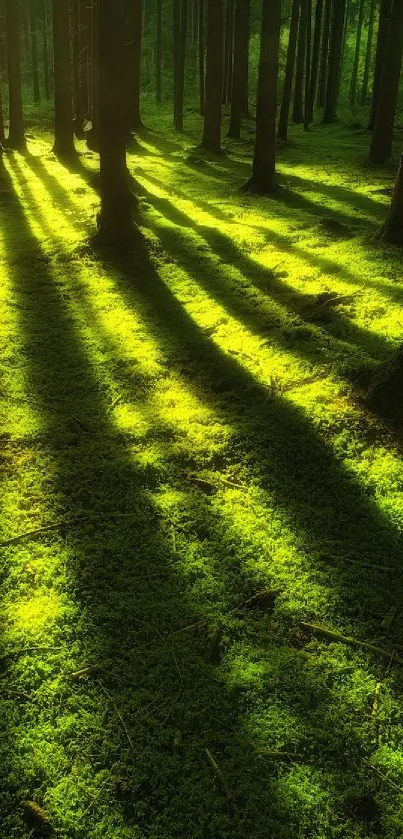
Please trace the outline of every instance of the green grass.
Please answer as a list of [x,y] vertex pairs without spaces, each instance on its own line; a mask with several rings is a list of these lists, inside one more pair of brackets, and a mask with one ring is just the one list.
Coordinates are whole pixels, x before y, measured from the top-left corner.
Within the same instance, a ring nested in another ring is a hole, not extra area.
[[[49,136],[34,128],[26,155],[6,154],[0,184],[1,367],[0,440],[2,520],[1,577],[1,838],[44,835],[46,826],[27,800],[44,809],[57,835],[71,839],[309,839],[356,839],[363,836],[402,837],[403,717],[401,668],[391,652],[402,641],[403,470],[400,437],[367,411],[361,399],[365,383],[401,342],[403,274],[400,252],[376,246],[372,238],[387,209],[394,171],[365,165],[368,135],[340,126],[292,131],[292,144],[280,151],[278,168],[283,189],[274,199],[254,198],[237,191],[250,170],[251,137],[228,145],[226,157],[205,160],[195,149],[201,126],[194,115],[184,136],[174,136],[167,116],[147,113],[148,134],[128,161],[139,187],[144,245],[118,258],[102,256],[89,245],[98,203],[95,155],[83,151],[77,167],[67,170],[51,156]],[[300,628],[303,620],[391,651],[390,658],[321,638]],[[249,600],[266,588],[277,592],[265,601]],[[206,748],[220,766],[220,778],[209,761]]]

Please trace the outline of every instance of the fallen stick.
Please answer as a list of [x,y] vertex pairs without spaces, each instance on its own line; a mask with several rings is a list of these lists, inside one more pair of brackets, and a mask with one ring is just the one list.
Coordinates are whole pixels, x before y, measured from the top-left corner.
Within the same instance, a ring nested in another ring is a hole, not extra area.
[[210,750],[206,746],[205,750],[208,760],[216,775],[229,802],[234,806],[234,796],[227,783],[221,769],[218,765]]
[[383,773],[376,767],[372,763],[368,763],[369,767],[386,783],[393,789],[399,793],[399,794],[403,794],[403,789],[391,779]]
[[129,518],[136,517],[139,513],[127,513],[111,512],[109,513],[88,513],[70,519],[62,520],[52,524],[42,526],[42,527],[23,532],[1,542],[0,543],[0,547],[6,547],[15,544],[21,540],[33,538],[44,533],[70,526],[91,519],[124,518]]
[[111,695],[102,683],[98,678],[97,681],[101,689],[113,706],[118,717],[121,723],[132,751],[134,752],[134,745],[127,727],[122,715],[117,706],[115,701]]
[[[378,647],[367,642],[361,641],[352,637],[343,635],[337,632],[329,630],[323,627],[316,625],[299,621],[298,624],[301,629],[312,633],[327,640],[343,644],[368,651],[381,656],[390,660],[392,655],[390,650],[386,650]],[[395,655],[394,654],[393,659],[396,663],[403,664],[403,659]]]

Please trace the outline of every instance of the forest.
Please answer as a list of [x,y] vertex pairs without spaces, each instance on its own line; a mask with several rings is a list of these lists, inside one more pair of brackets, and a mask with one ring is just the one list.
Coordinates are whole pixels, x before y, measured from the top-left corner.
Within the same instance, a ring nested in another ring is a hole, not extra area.
[[403,0],[0,0],[0,839],[363,839],[403,839],[403,207]]

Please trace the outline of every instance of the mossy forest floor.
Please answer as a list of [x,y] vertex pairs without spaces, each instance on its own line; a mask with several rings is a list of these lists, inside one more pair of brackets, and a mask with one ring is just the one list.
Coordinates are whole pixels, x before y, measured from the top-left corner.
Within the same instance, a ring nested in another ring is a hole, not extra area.
[[[365,165],[369,136],[346,125],[292,131],[292,143],[278,153],[282,192],[274,198],[255,198],[237,191],[250,171],[252,128],[241,143],[227,143],[227,155],[213,160],[195,151],[199,120],[181,137],[170,131],[170,117],[144,113],[150,130],[128,159],[138,184],[145,246],[110,259],[90,247],[97,205],[97,158],[82,147],[77,165],[67,169],[51,155],[51,137],[33,128],[26,155],[7,153],[0,184],[1,364],[1,558],[0,759],[1,839],[26,839],[50,832],[69,839],[353,839],[364,836],[401,839],[403,832],[403,483],[402,438],[371,414],[361,397],[377,366],[388,360],[403,338],[403,263],[398,250],[381,248],[372,238],[388,207],[395,167],[379,170]],[[302,624],[312,624],[377,647],[374,651],[323,636]]]

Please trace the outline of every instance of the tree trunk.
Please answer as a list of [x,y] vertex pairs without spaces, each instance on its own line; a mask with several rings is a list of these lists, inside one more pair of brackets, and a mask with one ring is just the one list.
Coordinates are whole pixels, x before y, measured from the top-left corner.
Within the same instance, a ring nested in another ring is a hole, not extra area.
[[245,23],[243,31],[242,54],[242,116],[246,118],[250,118],[249,99],[249,65],[250,31],[250,4],[251,0],[244,0],[244,21]]
[[205,108],[203,136],[201,146],[215,155],[221,153],[221,128],[222,86],[221,82],[223,75],[223,9],[222,0],[207,0],[207,54]]
[[40,90],[38,64],[37,37],[37,28],[36,7],[35,0],[30,0],[29,8],[30,22],[31,52],[32,68],[33,92],[34,104],[39,105],[41,101]]
[[[127,55],[127,69],[128,77],[126,83],[128,85],[129,97],[129,109],[130,129],[135,132],[141,132],[144,128],[141,118],[140,99],[141,69],[142,36],[143,20],[143,0],[125,0],[126,19],[128,20],[128,27],[126,47]],[[101,0],[101,3],[106,0]]]
[[361,99],[361,104],[365,105],[367,103],[368,89],[369,77],[372,53],[373,32],[374,30],[375,14],[376,0],[371,0],[370,15],[368,27],[368,33],[366,50],[365,61]]
[[[91,43],[92,47],[91,52],[90,70],[91,76],[91,126],[90,130],[86,132],[86,139],[87,147],[94,151],[99,151],[99,91],[100,87],[99,78],[99,16],[100,0],[87,0],[88,3],[92,3],[88,7],[90,18],[89,24],[91,29]],[[123,44],[123,50],[125,45]]]
[[403,245],[403,154],[401,154],[397,177],[393,195],[389,214],[378,236],[384,241],[393,244]]
[[326,94],[329,54],[330,33],[331,23],[332,0],[324,0],[325,3],[322,38],[319,81],[318,86],[318,107],[324,107]]
[[226,103],[230,103],[231,99],[233,82],[234,42],[234,0],[229,0],[229,30],[228,41],[229,45],[228,54],[228,72],[226,96]]
[[[371,104],[371,113],[368,128],[372,131],[375,123],[375,117],[379,99],[379,86],[385,61],[386,55],[390,16],[392,4],[392,0],[381,0],[378,29],[376,52],[374,76],[373,89]],[[369,67],[370,59],[367,60],[366,67],[368,63],[367,75],[369,75]],[[369,51],[367,47],[367,56]]]
[[355,44],[355,48],[349,95],[350,106],[354,106],[356,100],[357,84],[360,56],[362,32],[365,4],[365,0],[360,0]]
[[225,15],[224,40],[224,58],[223,81],[223,90],[222,101],[224,105],[228,104],[230,100],[230,81],[232,73],[233,41],[233,29],[232,25],[233,17],[233,5],[232,0],[226,0]]
[[305,70],[305,88],[304,111],[304,130],[309,130],[309,125],[312,119],[311,112],[312,112],[310,98],[311,74],[311,60],[312,38],[312,0],[307,0],[307,26],[306,47]]
[[[230,120],[228,136],[234,139],[240,139],[241,125],[241,121],[243,114],[244,103],[243,99],[244,95],[244,50],[245,40],[244,36],[245,28],[248,29],[247,6],[244,0],[236,0],[235,11],[234,46],[233,77],[231,96],[231,105]],[[301,0],[294,0],[298,4]]]
[[73,33],[73,69],[74,91],[74,117],[73,121],[74,133],[78,139],[84,138],[84,119],[85,113],[83,105],[82,90],[82,77],[81,68],[83,57],[81,30],[82,24],[80,10],[80,0],[73,0],[72,5]]
[[174,63],[174,127],[176,131],[183,132],[183,127],[184,94],[185,76],[187,27],[188,23],[187,14],[187,0],[173,0],[173,41]]
[[53,39],[54,61],[55,105],[55,136],[53,151],[60,159],[68,159],[75,156],[73,129],[73,118],[71,72],[69,7],[65,0],[53,0]]
[[251,179],[247,183],[246,188],[260,194],[268,194],[276,190],[275,171],[276,139],[276,127],[278,71],[281,19],[281,0],[262,0],[262,12],[261,37],[256,112],[256,135]]
[[157,0],[156,11],[156,104],[160,105],[162,101],[162,0]]
[[299,124],[304,122],[304,108],[303,103],[304,81],[306,55],[307,39],[308,9],[308,0],[301,0],[301,7],[299,23],[296,73],[294,91],[294,98],[292,119],[294,123]]
[[24,150],[26,145],[24,131],[21,78],[20,32],[19,29],[19,5],[18,0],[6,0],[5,8],[6,10],[6,23],[9,91],[9,132],[7,144],[12,148],[19,150]]
[[0,151],[5,143],[5,132],[4,123],[3,106],[2,95],[1,84],[1,80],[0,83]]
[[44,83],[44,89],[45,99],[49,101],[50,95],[49,72],[48,42],[48,21],[46,0],[42,0],[42,26],[43,48]]
[[323,118],[323,123],[331,123],[336,121],[337,117],[337,111],[341,61],[342,57],[345,14],[345,0],[333,0],[333,8],[330,38],[330,46],[325,106]]
[[198,54],[199,76],[199,88],[200,114],[204,117],[205,107],[205,59],[204,55],[205,43],[205,34],[204,30],[205,26],[205,9],[204,0],[199,0],[198,13]]
[[320,46],[323,11],[323,0],[317,0],[316,4],[314,33],[312,53],[311,74],[309,97],[309,122],[313,122],[313,114],[316,100],[318,81],[320,53]]
[[101,208],[98,218],[99,235],[102,241],[114,244],[124,239],[132,232],[131,199],[126,161],[127,119],[127,96],[123,77],[126,70],[125,44],[130,33],[122,25],[125,15],[124,0],[114,0],[114,2],[100,2],[98,17],[99,73],[99,132]]
[[385,62],[379,88],[379,99],[370,149],[369,159],[373,163],[379,164],[384,162],[391,156],[395,113],[396,111],[401,66],[403,51],[403,5],[402,0],[393,0]]

